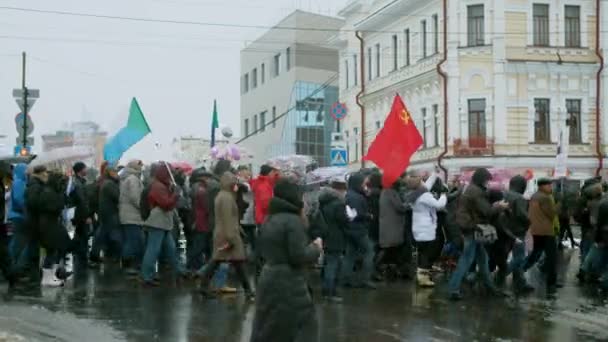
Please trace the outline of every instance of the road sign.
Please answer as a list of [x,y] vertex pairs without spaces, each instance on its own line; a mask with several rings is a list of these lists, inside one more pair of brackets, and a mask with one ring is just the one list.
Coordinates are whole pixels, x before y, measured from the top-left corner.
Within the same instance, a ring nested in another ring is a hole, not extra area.
[[[39,98],[40,91],[38,90],[40,89],[28,89],[30,88],[27,89],[28,93],[28,99],[34,99]],[[23,98],[23,89],[19,88],[17,89],[13,89],[13,97],[16,98]]]
[[331,148],[330,152],[331,166],[345,166],[348,164],[347,157],[347,153],[346,149]]
[[332,105],[332,106],[330,110],[330,114],[334,119],[338,121],[343,119],[346,117],[347,113],[347,108],[345,104],[343,103],[337,102]]
[[34,125],[29,114],[27,117],[27,130],[26,134],[23,134],[23,128],[24,124],[23,119],[24,121],[24,117],[23,113],[20,113],[16,115],[15,119],[15,123],[17,131],[17,132],[20,136],[29,135],[33,133],[34,129]]
[[[24,102],[22,98],[17,98],[15,99],[22,113],[23,112],[25,111],[24,105]],[[34,98],[28,98],[28,112],[31,111],[32,108],[36,101],[36,99]]]
[[[27,140],[27,146],[30,147],[33,145],[34,145],[34,137],[28,137]],[[16,143],[16,145],[22,145],[23,143],[23,137],[17,137],[15,141]]]

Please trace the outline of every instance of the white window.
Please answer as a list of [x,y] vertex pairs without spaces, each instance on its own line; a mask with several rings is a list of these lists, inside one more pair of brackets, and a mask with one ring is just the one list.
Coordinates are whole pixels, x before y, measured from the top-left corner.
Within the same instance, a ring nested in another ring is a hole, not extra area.
[[260,114],[260,130],[261,132],[265,131],[266,121],[266,111],[265,111],[261,113]]
[[533,4],[533,42],[534,46],[549,46],[549,4]]
[[580,11],[580,6],[570,6],[566,5],[565,8],[565,47],[572,47],[576,48],[581,46],[581,42]]
[[245,119],[244,122],[244,136],[246,137],[248,136],[250,132],[249,131],[249,119]]
[[439,45],[439,28],[438,15],[436,14],[432,16],[433,30],[433,53],[436,54],[438,53]]
[[347,89],[350,87],[349,80],[349,76],[350,72],[349,69],[348,60],[344,60],[344,81],[345,89]]
[[275,128],[276,126],[276,106],[273,106],[272,109],[272,127]]
[[261,65],[261,84],[264,84],[265,82],[265,65],[263,62]]
[[392,45],[393,65],[393,71],[396,71],[398,68],[398,57],[399,59],[398,52],[398,39],[397,35],[393,35],[392,38]]
[[256,115],[258,114],[254,115],[254,121],[253,134],[256,134],[258,130],[258,115]]
[[368,48],[367,53],[368,59],[367,57],[368,65],[368,80],[372,80],[373,76],[372,67],[372,47]]
[[423,58],[427,57],[427,29],[426,20],[422,20],[421,23],[421,40],[422,44],[421,46],[423,57]]
[[291,49],[289,46],[286,50],[286,69],[288,72],[291,68]]
[[409,66],[410,64],[410,30],[408,29],[407,28],[404,32],[405,36],[405,40],[404,42],[405,48],[405,52],[404,56],[405,60],[405,66]]
[[246,73],[243,78],[243,92],[246,93],[249,91],[249,75],[250,74]]
[[252,89],[253,89],[257,88],[258,82],[258,77],[257,68],[254,68],[252,71]]
[[484,37],[484,5],[471,5],[467,7],[467,36],[468,46],[482,46],[485,44]]
[[358,85],[358,56],[355,54],[353,57],[353,72],[354,70],[353,76],[354,82],[353,82],[355,87],[356,86]]
[[273,59],[273,75],[274,77],[278,77],[280,73],[280,54],[276,54]]
[[376,50],[376,77],[380,77],[381,73],[381,50],[380,44],[376,44],[375,48]]

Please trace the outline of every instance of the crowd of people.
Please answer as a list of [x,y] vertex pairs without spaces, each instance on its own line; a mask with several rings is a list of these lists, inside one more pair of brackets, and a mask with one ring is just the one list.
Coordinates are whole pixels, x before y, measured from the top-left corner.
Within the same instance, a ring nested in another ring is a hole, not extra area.
[[[389,187],[383,187],[380,170],[364,169],[344,177],[335,177],[320,186],[315,205],[305,202],[302,184],[269,165],[262,166],[256,178],[246,166],[234,167],[228,160],[219,160],[210,171],[200,167],[188,175],[162,161],[146,167],[136,159],[122,168],[104,164],[97,179],[89,179],[87,166],[81,162],[74,164],[70,177],[42,166],[31,168],[24,164],[10,165],[0,162],[0,176],[4,182],[0,222],[5,222],[0,247],[0,266],[11,287],[29,284],[54,287],[63,285],[72,273],[66,261],[71,255],[74,265],[95,269],[104,263],[118,262],[127,277],[137,278],[145,288],[160,286],[159,265],[170,266],[175,282],[194,277],[200,280],[200,292],[207,297],[220,293],[236,293],[237,289],[227,286],[227,272],[231,266],[248,300],[257,299],[252,341],[291,341],[314,316],[311,291],[307,281],[310,267],[321,261],[321,290],[323,298],[330,303],[341,303],[340,289],[351,288],[375,289],[377,282],[399,278],[413,279],[420,288],[434,288],[439,274],[448,273],[448,295],[451,300],[461,300],[463,281],[478,279],[490,295],[506,296],[505,285],[512,274],[513,293],[524,294],[535,290],[527,280],[527,272],[536,265],[545,276],[546,294],[553,295],[560,286],[557,273],[559,251],[566,237],[575,246],[571,222],[581,227],[579,280],[608,290],[608,199],[601,178],[587,179],[579,191],[565,191],[564,182],[541,179],[536,180],[538,191],[530,197],[524,195],[529,182],[522,176],[514,176],[505,190],[488,188],[492,176],[486,168],[477,169],[468,184],[442,182],[437,169],[429,173],[407,172]],[[185,237],[184,263],[177,243],[181,236]],[[255,286],[251,283],[248,271],[254,274]]]

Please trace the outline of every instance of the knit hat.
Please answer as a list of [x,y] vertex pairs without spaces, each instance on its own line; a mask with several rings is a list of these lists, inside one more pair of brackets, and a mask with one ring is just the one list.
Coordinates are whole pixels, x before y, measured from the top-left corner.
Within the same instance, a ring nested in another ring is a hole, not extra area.
[[86,164],[82,162],[76,162],[73,167],[73,170],[76,175],[85,169],[86,169]]
[[274,196],[281,199],[286,201],[301,209],[303,206],[302,193],[300,187],[297,183],[290,179],[286,178],[280,178],[276,183],[274,190]]

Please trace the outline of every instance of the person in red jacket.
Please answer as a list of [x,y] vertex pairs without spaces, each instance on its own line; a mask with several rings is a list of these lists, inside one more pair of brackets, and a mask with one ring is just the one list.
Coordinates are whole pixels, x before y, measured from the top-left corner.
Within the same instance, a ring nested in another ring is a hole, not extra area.
[[259,176],[255,179],[251,180],[251,188],[254,194],[255,222],[258,227],[264,223],[269,213],[269,203],[273,196],[273,188],[279,174],[278,170],[268,165],[262,165],[261,167]]
[[178,195],[175,184],[172,182],[169,167],[166,163],[160,162],[156,170],[152,184],[148,196],[148,200],[151,210],[149,215],[145,221],[144,225],[148,233],[147,240],[147,244],[142,263],[142,276],[144,284],[150,286],[159,286],[158,282],[154,279],[155,271],[155,265],[162,250],[172,265],[173,271],[177,274],[184,273],[180,265],[177,256],[176,246],[171,231],[174,227],[174,212],[176,208],[178,200]]

